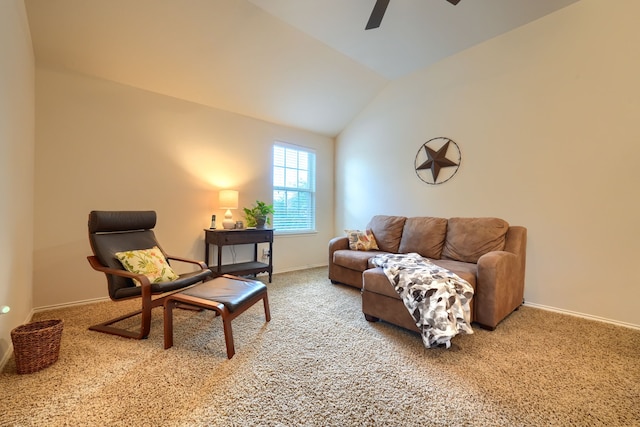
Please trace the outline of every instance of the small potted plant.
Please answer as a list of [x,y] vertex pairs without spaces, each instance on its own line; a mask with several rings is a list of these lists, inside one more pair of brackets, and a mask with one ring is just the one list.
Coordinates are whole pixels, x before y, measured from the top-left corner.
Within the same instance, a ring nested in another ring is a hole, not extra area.
[[247,225],[247,227],[256,227],[256,229],[261,229],[265,228],[265,223],[270,225],[270,219],[269,215],[274,213],[273,205],[268,205],[264,202],[260,201],[256,201],[256,204],[250,208],[243,208]]

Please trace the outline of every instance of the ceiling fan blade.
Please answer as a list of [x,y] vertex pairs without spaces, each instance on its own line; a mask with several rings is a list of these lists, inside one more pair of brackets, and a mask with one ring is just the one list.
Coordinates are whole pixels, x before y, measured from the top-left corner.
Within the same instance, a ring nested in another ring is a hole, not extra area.
[[377,28],[380,26],[383,17],[385,13],[387,7],[389,3],[389,0],[377,0],[365,29],[366,30]]
[[460,1],[461,0],[446,0],[453,5],[457,5]]

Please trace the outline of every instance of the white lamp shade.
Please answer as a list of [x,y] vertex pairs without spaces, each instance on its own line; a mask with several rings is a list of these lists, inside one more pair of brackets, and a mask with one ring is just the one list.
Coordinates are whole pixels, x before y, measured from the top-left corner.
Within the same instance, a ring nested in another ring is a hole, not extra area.
[[221,190],[219,193],[219,209],[238,209],[238,191],[234,190]]

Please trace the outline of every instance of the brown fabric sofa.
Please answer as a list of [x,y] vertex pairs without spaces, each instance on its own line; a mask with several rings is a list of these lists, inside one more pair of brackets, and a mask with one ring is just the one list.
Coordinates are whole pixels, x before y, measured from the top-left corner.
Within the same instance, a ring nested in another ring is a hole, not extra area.
[[373,266],[368,260],[379,253],[418,253],[438,265],[452,271],[471,284],[475,291],[471,304],[471,320],[486,329],[492,330],[507,316],[521,305],[523,301],[526,254],[526,228],[519,226],[510,226],[506,221],[496,218],[458,218],[410,217],[377,215],[373,217],[366,228],[372,231],[379,249],[371,251],[350,250],[347,237],[335,237],[329,243],[329,279],[334,283],[341,283],[362,289],[362,309],[368,321],[376,321],[380,319],[408,329],[418,331],[415,322],[381,268]]

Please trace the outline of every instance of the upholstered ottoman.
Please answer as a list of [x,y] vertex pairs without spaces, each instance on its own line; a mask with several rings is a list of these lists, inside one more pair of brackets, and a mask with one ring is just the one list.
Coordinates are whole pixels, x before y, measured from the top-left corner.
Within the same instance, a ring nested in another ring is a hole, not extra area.
[[167,349],[173,346],[173,308],[181,304],[215,311],[222,317],[228,358],[231,359],[235,353],[235,349],[231,324],[232,320],[259,301],[263,300],[266,321],[270,322],[270,311],[266,284],[262,282],[229,275],[223,275],[169,296],[164,301],[164,348]]

